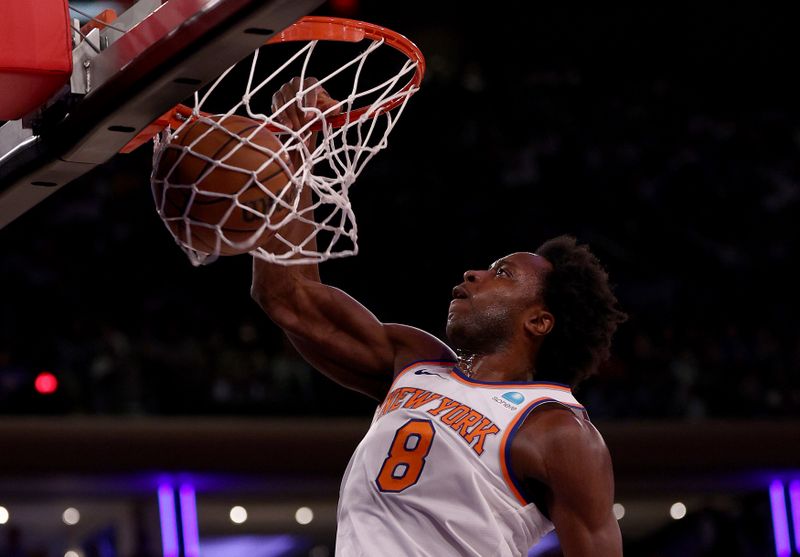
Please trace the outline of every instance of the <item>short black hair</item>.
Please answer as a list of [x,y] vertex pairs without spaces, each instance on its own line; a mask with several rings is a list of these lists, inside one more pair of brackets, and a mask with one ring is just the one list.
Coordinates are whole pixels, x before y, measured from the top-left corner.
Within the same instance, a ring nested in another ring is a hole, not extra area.
[[568,384],[574,387],[588,377],[596,373],[600,365],[609,358],[611,339],[619,324],[627,320],[627,315],[618,308],[618,301],[612,290],[607,272],[586,244],[578,244],[575,237],[564,235],[547,240],[536,250],[536,254],[544,258],[552,265],[552,269],[546,274],[541,292],[545,305],[555,318],[554,327],[544,340],[539,351],[536,364],[536,379]]

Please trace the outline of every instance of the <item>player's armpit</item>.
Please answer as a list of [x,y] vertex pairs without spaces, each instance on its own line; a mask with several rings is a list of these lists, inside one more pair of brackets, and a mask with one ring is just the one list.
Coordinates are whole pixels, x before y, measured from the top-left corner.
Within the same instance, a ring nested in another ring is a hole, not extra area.
[[515,471],[523,476],[543,483],[547,488],[547,511],[555,527],[565,557],[618,557],[622,555],[622,540],[618,524],[613,513],[614,483],[611,459],[603,439],[589,421],[577,417],[572,412],[549,404],[530,416],[515,440],[516,454],[512,454]]

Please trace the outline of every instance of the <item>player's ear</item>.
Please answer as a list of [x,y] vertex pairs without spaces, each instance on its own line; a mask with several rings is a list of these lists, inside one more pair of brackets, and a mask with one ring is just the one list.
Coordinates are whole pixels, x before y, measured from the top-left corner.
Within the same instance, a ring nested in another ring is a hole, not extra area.
[[547,335],[552,329],[555,323],[555,318],[550,312],[543,308],[536,308],[529,314],[525,324],[526,331],[534,337],[541,337]]

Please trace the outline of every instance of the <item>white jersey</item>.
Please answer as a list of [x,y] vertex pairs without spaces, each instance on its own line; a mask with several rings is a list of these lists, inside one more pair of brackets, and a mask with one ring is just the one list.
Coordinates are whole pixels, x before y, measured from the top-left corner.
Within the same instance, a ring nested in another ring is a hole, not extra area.
[[567,406],[584,419],[585,411],[565,385],[523,382],[493,383],[469,379],[451,362],[418,362],[403,370],[396,378],[386,398],[376,411],[371,427],[353,455],[343,478],[339,501],[336,555],[340,557],[409,556],[464,556],[485,557],[525,555],[554,526],[524,494],[509,465],[511,441],[530,411],[543,404],[556,403]]

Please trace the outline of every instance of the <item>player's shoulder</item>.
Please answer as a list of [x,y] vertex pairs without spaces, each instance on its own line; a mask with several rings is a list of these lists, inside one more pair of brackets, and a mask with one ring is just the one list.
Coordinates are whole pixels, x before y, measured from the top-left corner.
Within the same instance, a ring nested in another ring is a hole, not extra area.
[[602,435],[588,419],[559,404],[545,404],[530,414],[522,425],[515,439],[516,449],[522,453],[521,457],[537,470],[534,475],[540,477],[549,469],[557,468],[567,461],[573,467],[577,465],[594,467],[610,465],[610,455]]
[[384,326],[395,349],[395,374],[405,368],[410,362],[427,360],[432,361],[449,361],[456,362],[457,358],[453,350],[435,336],[421,329],[409,325],[389,323]]

